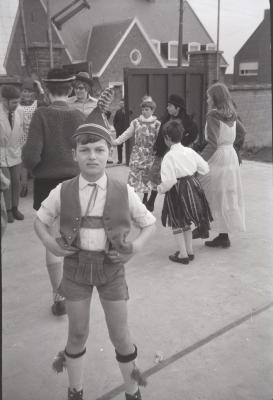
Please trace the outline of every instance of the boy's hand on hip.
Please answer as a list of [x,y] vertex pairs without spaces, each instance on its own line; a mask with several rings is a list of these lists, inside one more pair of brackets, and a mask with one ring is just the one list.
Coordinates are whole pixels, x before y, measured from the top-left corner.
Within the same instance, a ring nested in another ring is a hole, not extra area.
[[71,250],[66,250],[61,247],[56,241],[53,237],[53,239],[49,244],[48,242],[46,246],[48,250],[54,254],[55,256],[59,257],[63,257],[71,255],[75,253],[76,252],[76,248],[75,251]]
[[127,254],[120,253],[116,250],[112,249],[114,250],[109,250],[108,254],[107,252],[107,257],[114,263],[119,263],[124,264],[128,262],[132,257],[133,255],[133,253]]

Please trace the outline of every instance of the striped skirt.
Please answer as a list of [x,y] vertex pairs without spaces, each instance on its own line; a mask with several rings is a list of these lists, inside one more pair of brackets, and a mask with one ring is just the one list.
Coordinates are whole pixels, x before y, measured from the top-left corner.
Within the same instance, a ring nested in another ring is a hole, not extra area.
[[203,190],[197,178],[193,176],[180,177],[177,182],[165,195],[161,218],[163,226],[169,226],[173,228],[181,228],[185,230],[189,229],[192,222],[198,229],[200,226],[205,227],[209,230],[212,219],[211,211]]

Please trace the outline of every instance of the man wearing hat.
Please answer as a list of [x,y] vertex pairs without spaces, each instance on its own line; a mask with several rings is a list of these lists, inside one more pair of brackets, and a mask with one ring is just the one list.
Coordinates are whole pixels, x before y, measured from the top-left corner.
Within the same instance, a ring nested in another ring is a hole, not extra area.
[[[77,175],[78,171],[78,167],[72,156],[71,138],[77,127],[84,122],[85,119],[83,114],[77,110],[72,110],[68,104],[68,97],[72,89],[72,82],[76,79],[70,73],[60,68],[54,68],[49,71],[46,79],[44,79],[50,102],[50,106],[40,106],[34,113],[30,124],[28,136],[25,146],[23,148],[22,157],[24,165],[34,176],[34,184],[33,188],[34,202],[33,206],[35,210],[39,209],[43,200],[47,197],[50,191],[61,182]],[[65,305],[64,300],[57,292],[62,276],[62,265],[61,260],[49,251],[46,251],[46,263],[53,291],[53,302],[52,311],[54,315],[63,315],[65,312]]]
[[0,158],[2,171],[10,181],[9,189],[4,192],[4,196],[7,213],[7,218],[9,223],[14,222],[14,219],[19,220],[24,220],[24,215],[18,210],[20,186],[21,158],[21,141],[24,133],[23,128],[23,110],[19,107],[20,99],[20,91],[16,86],[10,85],[4,85],[1,90],[0,117]]
[[87,72],[79,72],[76,76],[75,80],[74,85],[75,96],[69,98],[69,103],[71,107],[80,111],[87,117],[93,110],[97,104],[97,98],[91,97],[90,92],[93,85],[92,80]]
[[[109,176],[105,172],[112,140],[101,112],[96,109],[90,114],[88,122],[78,127],[74,135],[74,144],[73,155],[80,168],[80,175],[62,183],[52,190],[39,209],[35,223],[36,233],[49,251],[64,257],[63,276],[59,290],[60,295],[65,296],[69,323],[69,332],[65,348],[54,360],[53,369],[61,373],[66,366],[69,381],[68,400],[83,400],[83,386],[84,364],[86,357],[86,344],[89,332],[90,307],[93,288],[97,289],[104,312],[110,337],[115,350],[116,358],[124,380],[125,400],[142,400],[138,385],[145,385],[146,383],[136,365],[137,347],[132,343],[127,320],[127,310],[128,290],[125,278],[124,264],[134,255],[140,252],[154,230],[155,218],[144,206],[132,187]],[[56,239],[48,234],[48,228],[57,217],[60,217],[60,237]],[[139,230],[139,234],[132,242],[128,238],[132,219]]]

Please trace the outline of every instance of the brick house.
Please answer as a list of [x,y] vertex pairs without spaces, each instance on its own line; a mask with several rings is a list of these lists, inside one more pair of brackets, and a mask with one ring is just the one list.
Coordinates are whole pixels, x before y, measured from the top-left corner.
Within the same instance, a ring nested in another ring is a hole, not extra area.
[[234,59],[234,68],[233,81],[235,84],[242,83],[248,84],[259,83],[257,84],[271,83],[271,54],[270,15],[270,10],[266,9],[264,12],[264,19],[237,53]]
[[[178,19],[179,1],[173,1],[167,4],[165,0],[117,0],[113,1],[105,0],[73,0],[71,9],[68,4],[67,0],[55,0],[51,3],[51,18],[54,65],[77,65],[77,63],[91,65],[92,73],[98,87],[104,87],[111,83],[123,86],[123,67],[167,67],[176,65],[178,49]],[[41,77],[45,75],[49,67],[49,55],[48,34],[46,0],[24,0],[21,4],[23,12],[18,8],[5,60],[5,66],[8,74],[23,76],[34,72]],[[189,65],[189,52],[196,51],[215,51],[215,45],[211,37],[187,1],[184,1],[183,47],[183,66]],[[221,67],[225,70],[227,63],[221,56]]]

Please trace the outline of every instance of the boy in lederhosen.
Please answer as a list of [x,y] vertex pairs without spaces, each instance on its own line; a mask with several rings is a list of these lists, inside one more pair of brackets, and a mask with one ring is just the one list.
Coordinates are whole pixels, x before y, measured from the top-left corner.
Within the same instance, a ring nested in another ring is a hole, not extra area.
[[[80,175],[57,186],[43,202],[37,213],[35,224],[36,232],[46,248],[58,256],[64,256],[63,278],[58,292],[66,298],[66,305],[69,322],[68,339],[64,351],[60,352],[54,361],[53,366],[57,372],[62,371],[64,365],[67,369],[69,382],[68,400],[83,400],[83,374],[87,340],[89,332],[89,319],[91,298],[93,287],[97,288],[104,311],[110,338],[115,348],[116,356],[124,381],[126,400],[141,399],[139,385],[145,385],[145,381],[136,366],[137,349],[131,340],[127,320],[127,309],[128,291],[125,278],[124,265],[132,256],[140,251],[150,235],[154,230],[155,218],[146,208],[132,188],[106,175],[105,170],[111,144],[111,137],[102,117],[98,112],[94,112],[94,121],[80,126],[75,133],[73,155],[80,168]],[[49,232],[50,225],[60,215],[60,238],[55,239]],[[126,239],[129,232],[131,219],[140,228],[139,235],[131,242]]]

